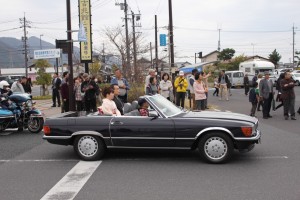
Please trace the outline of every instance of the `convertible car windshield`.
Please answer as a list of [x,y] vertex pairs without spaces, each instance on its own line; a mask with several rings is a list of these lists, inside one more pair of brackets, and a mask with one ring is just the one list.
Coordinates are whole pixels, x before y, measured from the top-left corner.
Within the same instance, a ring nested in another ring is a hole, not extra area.
[[151,102],[167,117],[171,117],[172,116],[177,115],[183,111],[171,102],[162,96],[160,95],[155,95],[153,96],[148,97]]

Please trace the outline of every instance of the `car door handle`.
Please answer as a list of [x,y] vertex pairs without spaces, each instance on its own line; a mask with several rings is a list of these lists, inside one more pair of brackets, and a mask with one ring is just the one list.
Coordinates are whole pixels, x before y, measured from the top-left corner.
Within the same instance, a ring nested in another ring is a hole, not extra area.
[[123,125],[123,122],[117,121],[109,123],[112,125]]

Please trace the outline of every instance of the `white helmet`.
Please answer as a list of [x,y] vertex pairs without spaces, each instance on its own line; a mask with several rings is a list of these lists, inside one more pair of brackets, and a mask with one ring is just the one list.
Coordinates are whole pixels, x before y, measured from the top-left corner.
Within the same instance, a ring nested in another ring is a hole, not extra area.
[[0,82],[0,89],[3,89],[4,86],[8,86],[9,87],[10,86],[8,82],[4,80]]

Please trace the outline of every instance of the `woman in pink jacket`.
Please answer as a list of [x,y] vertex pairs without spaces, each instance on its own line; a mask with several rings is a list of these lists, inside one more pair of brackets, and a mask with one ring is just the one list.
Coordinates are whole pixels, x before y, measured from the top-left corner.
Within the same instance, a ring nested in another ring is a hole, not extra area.
[[116,116],[121,116],[121,114],[119,110],[118,110],[116,105],[114,101],[113,102],[114,94],[114,89],[113,91],[112,87],[105,87],[102,92],[104,98],[103,101],[102,105],[99,107],[98,108],[99,114],[109,115]]
[[195,94],[196,108],[198,110],[205,110],[205,102],[206,96],[205,92],[208,92],[207,87],[204,82],[203,79],[203,72],[199,73],[199,72],[195,74],[195,80],[196,80],[193,85],[194,90]]

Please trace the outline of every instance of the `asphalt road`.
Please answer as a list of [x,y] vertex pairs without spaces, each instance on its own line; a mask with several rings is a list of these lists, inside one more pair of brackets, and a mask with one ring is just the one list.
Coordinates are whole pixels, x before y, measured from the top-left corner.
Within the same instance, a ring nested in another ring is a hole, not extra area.
[[[213,200],[219,199],[242,200],[300,200],[300,194],[300,145],[300,135],[299,126],[300,118],[296,121],[284,120],[282,110],[272,111],[273,119],[262,119],[262,112],[257,113],[260,123],[260,128],[262,132],[262,143],[256,146],[254,150],[245,154],[235,153],[232,160],[228,164],[218,165],[207,164],[200,159],[197,152],[185,151],[116,150],[107,152],[101,163],[89,163],[93,166],[86,166],[84,162],[80,162],[74,153],[72,147],[52,145],[42,140],[42,134],[32,134],[25,131],[21,133],[7,132],[0,136],[0,195],[2,200],[15,200],[19,199],[30,200],[40,199],[48,194],[48,199],[66,199],[73,195],[74,199],[129,200],[184,200],[194,199]],[[249,114],[250,104],[242,89],[233,89],[230,101],[219,101],[217,97],[213,97],[211,91],[209,97],[209,104],[219,110]],[[300,87],[296,87],[297,96],[296,107],[300,106]],[[75,194],[70,192],[76,189],[80,192]],[[57,191],[61,191],[60,196],[55,195]]]

